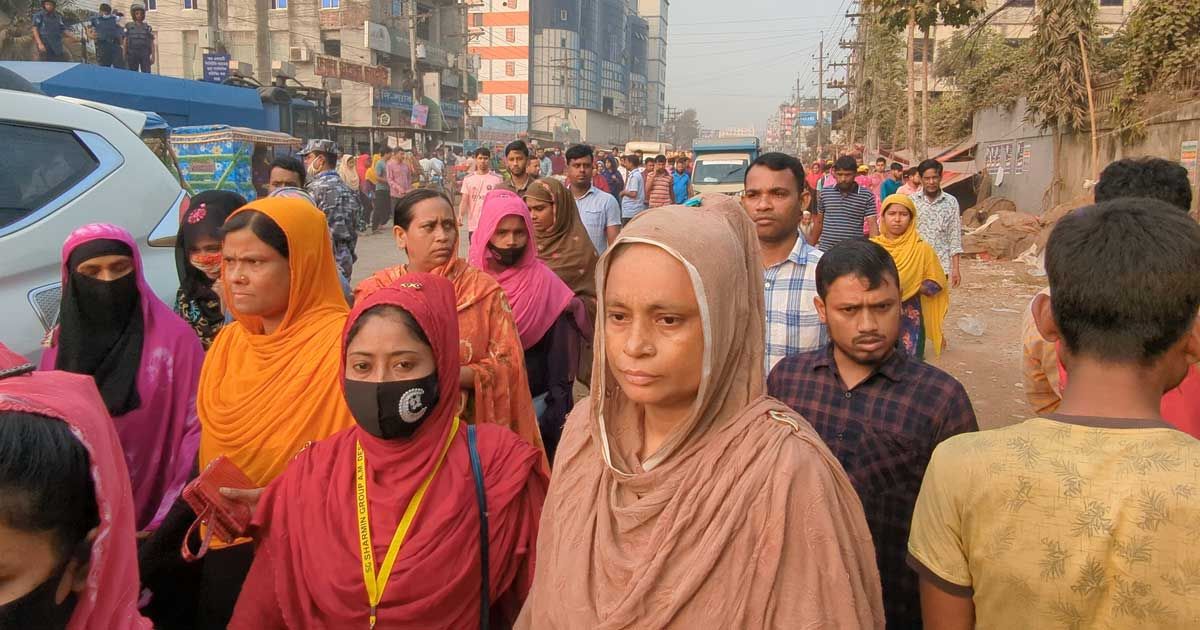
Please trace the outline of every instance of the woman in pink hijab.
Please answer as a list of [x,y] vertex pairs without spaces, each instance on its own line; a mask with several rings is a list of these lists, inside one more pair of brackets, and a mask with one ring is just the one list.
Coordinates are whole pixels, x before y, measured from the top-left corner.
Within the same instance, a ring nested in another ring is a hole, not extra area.
[[141,256],[133,238],[125,229],[109,224],[89,224],[70,233],[62,249],[62,300],[58,325],[52,332],[49,348],[42,355],[40,369],[70,372],[92,377],[119,436],[132,482],[137,531],[154,531],[178,497],[193,468],[199,441],[199,425],[194,404],[204,352],[196,332],[155,295],[144,278]]
[[469,263],[495,278],[502,288],[510,304],[523,348],[530,389],[544,445],[551,462],[565,420],[573,405],[573,385],[576,378],[579,355],[583,342],[591,334],[584,305],[573,292],[538,256],[530,211],[523,200],[511,191],[496,188],[484,198],[479,225],[469,251]]
[[121,446],[104,403],[90,377],[62,372],[32,372],[32,367],[0,345],[0,576],[0,628],[140,630],[152,628],[150,622],[138,614],[138,575],[131,489]]

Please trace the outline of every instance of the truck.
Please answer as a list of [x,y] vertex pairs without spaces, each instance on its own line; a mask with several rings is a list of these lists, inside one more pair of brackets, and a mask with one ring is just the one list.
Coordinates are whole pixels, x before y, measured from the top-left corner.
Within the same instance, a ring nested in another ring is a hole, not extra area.
[[653,141],[630,141],[625,145],[624,154],[629,155],[641,151],[645,157],[653,157],[659,155],[667,155],[673,151],[673,146],[668,143]]
[[752,162],[760,155],[760,145],[758,137],[741,137],[698,140],[693,144],[693,164],[692,181],[696,193],[719,193],[739,195],[744,191],[744,180],[746,172]]

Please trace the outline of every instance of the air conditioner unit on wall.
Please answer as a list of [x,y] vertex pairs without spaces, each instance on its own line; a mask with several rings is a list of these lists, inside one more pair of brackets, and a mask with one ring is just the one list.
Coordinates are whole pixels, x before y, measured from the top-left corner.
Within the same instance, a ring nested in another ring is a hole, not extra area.
[[290,47],[289,60],[295,62],[308,62],[312,60],[312,55],[310,49],[304,46],[300,46],[298,47]]

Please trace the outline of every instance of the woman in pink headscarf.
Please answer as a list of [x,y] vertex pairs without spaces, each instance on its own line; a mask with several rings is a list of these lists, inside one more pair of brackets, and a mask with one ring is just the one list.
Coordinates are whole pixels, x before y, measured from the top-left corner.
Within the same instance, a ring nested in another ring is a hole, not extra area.
[[133,237],[125,229],[109,224],[89,224],[70,234],[62,248],[62,300],[58,326],[52,331],[49,348],[42,355],[40,369],[65,371],[92,377],[119,436],[133,486],[134,522],[139,532],[156,530],[186,483],[194,465],[199,441],[199,425],[194,405],[204,353],[196,332],[155,295],[144,279],[142,261]]
[[578,358],[585,335],[590,335],[586,310],[570,288],[538,257],[530,211],[523,200],[511,191],[496,188],[484,198],[479,225],[469,251],[469,263],[495,278],[508,298],[524,351],[530,390],[547,454],[551,461],[565,420],[573,405],[573,386],[577,373]]
[[0,628],[140,630],[152,628],[150,622],[138,614],[138,574],[131,488],[117,433],[91,378],[63,372],[28,372],[19,367],[24,361],[0,345],[0,577]]

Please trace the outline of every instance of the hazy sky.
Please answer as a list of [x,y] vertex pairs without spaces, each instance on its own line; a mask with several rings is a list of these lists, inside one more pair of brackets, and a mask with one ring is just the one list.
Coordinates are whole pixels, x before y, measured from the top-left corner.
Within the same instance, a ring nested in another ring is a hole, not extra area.
[[[667,105],[678,109],[695,108],[703,127],[755,126],[761,135],[767,119],[782,101],[790,97],[799,74],[803,93],[816,97],[816,55],[823,30],[826,53],[845,57],[845,52],[837,47],[839,36],[848,39],[853,35],[845,31],[850,21],[844,17],[851,0],[671,0],[668,19]],[[839,96],[841,92],[826,89],[826,97]]]

